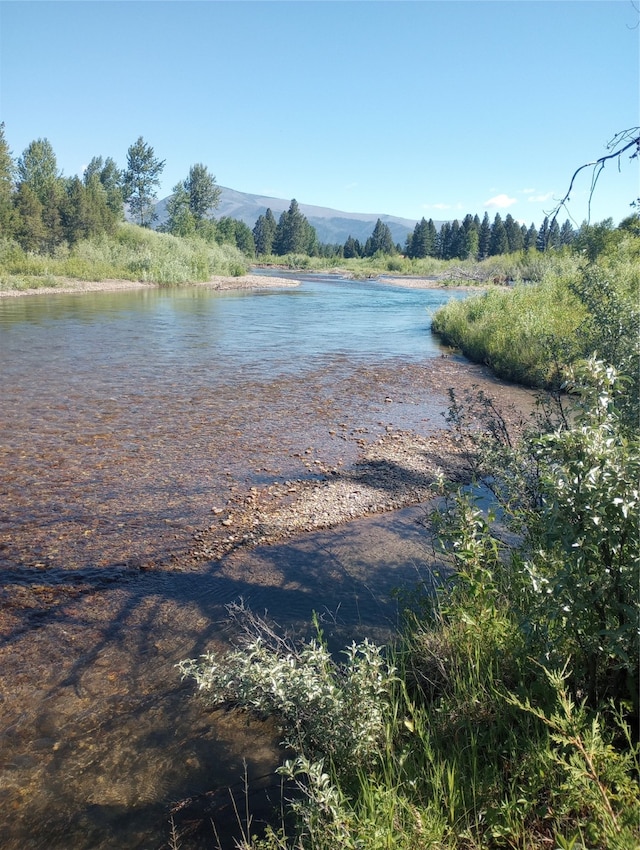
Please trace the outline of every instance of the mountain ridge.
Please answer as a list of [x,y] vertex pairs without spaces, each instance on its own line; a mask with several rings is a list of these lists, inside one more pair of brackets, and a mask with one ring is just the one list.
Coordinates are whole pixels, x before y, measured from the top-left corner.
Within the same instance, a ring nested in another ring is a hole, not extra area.
[[[350,235],[363,244],[372,233],[378,219],[389,226],[394,242],[404,245],[408,234],[412,233],[418,221],[385,214],[346,212],[327,207],[307,204],[298,201],[299,209],[315,229],[319,242],[333,244],[343,244]],[[290,207],[291,199],[286,200],[265,195],[246,193],[226,187],[220,186],[221,191],[219,204],[214,213],[214,218],[229,217],[243,221],[252,229],[256,221],[269,207],[277,221],[280,215]],[[162,224],[167,218],[166,206],[170,196],[156,203],[157,225]],[[437,229],[443,222],[434,222]]]

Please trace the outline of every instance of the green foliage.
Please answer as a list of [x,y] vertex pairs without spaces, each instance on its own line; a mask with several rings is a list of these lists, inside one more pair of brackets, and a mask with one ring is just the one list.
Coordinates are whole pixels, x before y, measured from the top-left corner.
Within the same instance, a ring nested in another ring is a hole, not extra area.
[[63,284],[65,278],[84,280],[124,279],[167,284],[189,283],[208,280],[212,274],[239,275],[247,272],[247,260],[235,246],[207,242],[197,237],[183,239],[167,234],[162,234],[130,224],[121,223],[111,234],[104,232],[90,238],[81,240],[68,249],[61,246],[51,255],[39,255],[26,252],[13,240],[0,241],[0,276],[3,288],[16,288],[20,289]]
[[48,202],[53,188],[60,178],[58,170],[56,157],[50,142],[47,138],[36,140],[30,143],[18,160],[17,167],[19,184],[26,184],[33,192],[43,206]]
[[281,256],[288,254],[306,254],[310,256],[317,252],[317,237],[315,229],[311,226],[306,218],[300,211],[297,201],[293,199],[288,210],[282,213],[279,220],[274,234],[272,246],[274,253]]
[[262,213],[258,218],[252,232],[254,240],[255,252],[257,256],[264,256],[272,254],[274,239],[277,227],[276,221],[270,208],[268,208],[263,216]]
[[155,217],[154,204],[157,189],[160,184],[160,175],[164,169],[165,161],[161,161],[155,157],[154,149],[140,136],[136,142],[129,147],[127,154],[127,167],[123,175],[123,200],[128,203],[130,212],[140,226],[150,227]]
[[473,299],[451,302],[435,314],[432,327],[445,343],[458,348],[472,360],[487,364],[501,377],[536,387],[552,386],[562,368],[594,352],[623,371],[637,385],[638,344],[640,288],[638,265],[640,239],[628,231],[617,231],[616,241],[600,253],[597,262],[580,268],[582,253],[577,240],[575,249],[541,254],[536,252],[519,255],[509,271],[516,278],[534,280],[535,284],[517,284],[507,291],[490,291]]
[[266,622],[242,609],[249,626],[236,648],[221,655],[212,651],[200,658],[181,662],[179,666],[183,676],[193,677],[199,687],[214,704],[231,703],[267,716],[278,716],[284,735],[283,746],[293,749],[305,763],[331,762],[338,771],[352,773],[357,769],[370,766],[384,740],[386,715],[394,671],[386,662],[380,649],[366,640],[360,644],[353,644],[343,652],[345,660],[337,664],[319,638],[297,644],[276,634]]

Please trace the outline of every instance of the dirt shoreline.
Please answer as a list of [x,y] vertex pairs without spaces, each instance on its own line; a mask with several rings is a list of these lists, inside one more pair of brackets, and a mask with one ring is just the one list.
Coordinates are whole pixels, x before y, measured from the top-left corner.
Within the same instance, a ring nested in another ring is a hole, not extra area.
[[[71,294],[89,292],[103,292],[162,288],[158,283],[117,279],[110,279],[99,281],[90,281],[65,279],[60,286],[31,288],[20,290],[0,290],[0,297],[19,297],[33,295]],[[299,281],[286,278],[250,274],[240,277],[216,275],[204,282],[195,282],[188,285],[222,291],[290,286],[299,286]]]
[[[134,290],[151,290],[161,288],[161,284],[151,282],[111,279],[96,281],[76,280],[68,278],[62,280],[60,286],[47,286],[23,289],[0,290],[0,298],[21,297],[35,295],[78,294],[89,292],[108,292]],[[238,276],[213,275],[208,281],[185,284],[189,286],[222,291],[246,290],[279,287],[294,287],[299,285],[300,281],[294,278],[253,274]],[[482,290],[486,286],[469,284],[452,284],[437,277],[390,277],[380,275],[370,280],[402,288],[417,289]]]

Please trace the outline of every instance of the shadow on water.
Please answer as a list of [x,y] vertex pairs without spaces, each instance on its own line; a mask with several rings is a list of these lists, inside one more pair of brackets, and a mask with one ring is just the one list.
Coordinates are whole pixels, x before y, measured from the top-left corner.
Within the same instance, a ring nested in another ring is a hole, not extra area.
[[[28,629],[18,626],[2,647],[4,690],[3,721],[8,723],[3,735],[3,810],[11,814],[5,827],[4,846],[53,848],[162,847],[171,803],[189,798],[176,812],[175,821],[183,832],[183,847],[201,846],[186,835],[200,823],[212,848],[209,816],[214,813],[221,836],[231,840],[236,814],[225,787],[241,788],[245,760],[256,820],[271,810],[280,788],[273,771],[279,760],[277,729],[234,711],[212,710],[193,694],[192,685],[180,681],[174,665],[183,657],[195,657],[213,646],[227,646],[231,637],[225,604],[242,599],[256,611],[264,612],[300,634],[305,633],[314,610],[323,615],[326,636],[335,650],[359,635],[384,639],[398,622],[398,606],[391,594],[393,588],[417,580],[430,551],[417,521],[424,511],[416,508],[362,520],[274,545],[231,554],[196,573],[172,570],[125,576],[116,568],[117,581],[88,575],[81,593],[54,603],[48,615]],[[33,690],[33,670],[23,671],[25,641],[39,670],[38,686]]]

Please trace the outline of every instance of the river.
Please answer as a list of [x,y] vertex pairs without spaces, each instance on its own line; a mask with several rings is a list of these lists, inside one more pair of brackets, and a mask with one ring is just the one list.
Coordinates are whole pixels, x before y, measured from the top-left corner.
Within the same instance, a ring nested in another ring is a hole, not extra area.
[[241,598],[290,628],[305,630],[313,611],[322,612],[333,641],[368,635],[383,640],[398,622],[398,603],[391,590],[416,581],[429,549],[416,521],[421,508],[411,508],[193,565],[185,557],[198,530],[209,526],[224,506],[275,485],[322,478],[324,468],[349,468],[365,444],[398,429],[427,435],[442,427],[448,388],[464,380],[497,387],[483,371],[444,354],[429,330],[429,315],[452,293],[306,275],[299,286],[223,293],[197,287],[0,299],[0,356],[3,369],[0,408],[0,577],[2,644],[0,651],[0,802],[4,847],[94,850],[168,847],[170,806],[191,799],[176,811],[183,848],[215,847],[208,813],[235,821],[227,786],[240,786],[246,768],[257,813],[266,811],[277,757],[277,729],[239,714],[207,708],[178,677],[175,662],[230,642],[225,605]]

